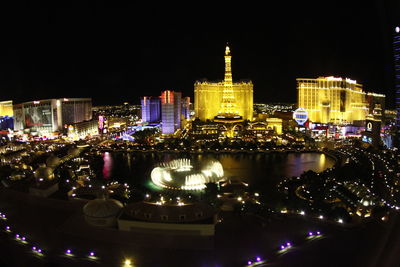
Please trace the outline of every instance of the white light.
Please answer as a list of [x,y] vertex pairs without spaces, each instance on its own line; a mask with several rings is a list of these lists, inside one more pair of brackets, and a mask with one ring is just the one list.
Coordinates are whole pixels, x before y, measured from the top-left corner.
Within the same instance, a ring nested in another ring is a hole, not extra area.
[[400,27],[396,27],[395,29],[396,33],[399,33],[400,31]]
[[130,259],[125,259],[124,264],[124,266],[129,267],[127,266],[131,266],[132,263]]

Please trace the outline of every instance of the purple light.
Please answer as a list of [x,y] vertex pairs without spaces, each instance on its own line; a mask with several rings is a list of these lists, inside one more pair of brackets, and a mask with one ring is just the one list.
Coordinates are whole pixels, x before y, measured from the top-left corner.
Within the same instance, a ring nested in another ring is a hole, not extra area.
[[284,245],[281,245],[281,249],[284,249],[285,248]]
[[94,252],[90,252],[89,256],[90,255],[92,257],[95,255]]
[[248,261],[247,264],[250,265],[253,263],[250,261]]
[[256,259],[257,262],[261,261],[261,259],[262,258],[258,257]]
[[36,249],[35,245],[33,248],[32,246],[32,250],[36,250]]
[[71,250],[69,249],[67,249],[66,252],[67,254],[71,254]]
[[16,234],[16,238],[19,238],[19,234]]
[[317,235],[320,235],[320,233],[321,232],[317,231]]
[[314,234],[311,232],[308,233],[310,237],[311,236]]
[[287,242],[287,246],[291,247],[289,246],[291,246],[291,243],[289,242]]
[[21,240],[24,241],[25,241],[25,237],[22,237]]
[[37,252],[40,253],[43,251],[40,249],[38,249]]
[[10,230],[10,227],[8,226],[6,226],[6,230]]

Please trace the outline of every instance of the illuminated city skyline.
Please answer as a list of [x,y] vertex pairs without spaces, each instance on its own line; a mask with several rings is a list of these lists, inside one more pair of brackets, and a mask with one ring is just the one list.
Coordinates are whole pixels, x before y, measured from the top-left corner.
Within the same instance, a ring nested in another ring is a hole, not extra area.
[[0,266],[106,266],[143,267],[166,266],[182,267],[227,266],[231,267],[292,266],[400,266],[400,237],[397,233],[400,221],[400,0],[362,2],[336,0],[332,2],[275,2],[262,9],[244,1],[236,11],[226,4],[220,13],[213,6],[199,5],[189,11],[175,8],[168,2],[168,8],[138,4],[121,8],[102,7],[97,1],[88,8],[53,8],[6,9],[0,17],[3,21],[0,69],[0,202]]
[[[256,89],[254,102],[283,102],[294,103],[296,99],[296,77],[336,76],[351,77],[363,83],[365,89],[386,94],[389,99],[394,99],[394,68],[392,48],[393,28],[398,25],[397,16],[391,16],[398,5],[377,4],[379,8],[369,5],[358,6],[353,2],[330,7],[320,12],[324,7],[304,4],[290,10],[283,5],[275,7],[273,12],[264,18],[233,22],[227,27],[219,14],[221,20],[197,23],[190,19],[184,26],[171,20],[171,15],[149,14],[147,19],[158,26],[141,26],[141,20],[128,9],[82,11],[75,14],[61,10],[54,14],[49,10],[37,10],[33,12],[9,13],[9,17],[18,21],[13,31],[5,32],[3,38],[11,41],[4,44],[4,55],[0,69],[2,76],[0,87],[8,91],[9,97],[0,100],[12,100],[16,103],[30,101],[34,98],[40,99],[68,97],[92,97],[94,105],[127,103],[138,103],[143,91],[148,95],[157,95],[162,89],[171,88],[193,98],[193,82],[207,77],[210,81],[221,79],[224,70],[219,67],[223,64],[223,48],[227,41],[235,54],[231,69],[235,76],[251,79]],[[394,107],[394,100],[389,102],[388,107]],[[26,39],[36,40],[27,44]],[[381,16],[383,11],[387,13],[387,17]],[[311,12],[316,15],[303,16]],[[126,32],[136,32],[133,36]],[[41,20],[37,18],[50,18]]]

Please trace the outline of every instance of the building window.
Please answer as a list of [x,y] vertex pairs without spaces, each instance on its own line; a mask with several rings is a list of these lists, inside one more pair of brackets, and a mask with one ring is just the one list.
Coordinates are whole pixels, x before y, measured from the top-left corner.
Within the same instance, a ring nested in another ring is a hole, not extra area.
[[167,221],[168,220],[168,216],[166,215],[161,215],[161,220],[163,221]]
[[179,219],[180,221],[184,221],[186,219],[186,215],[179,215]]

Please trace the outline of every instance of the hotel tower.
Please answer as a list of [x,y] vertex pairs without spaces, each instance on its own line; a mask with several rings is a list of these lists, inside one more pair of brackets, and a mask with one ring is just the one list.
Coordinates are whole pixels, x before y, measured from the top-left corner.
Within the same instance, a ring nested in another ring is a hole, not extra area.
[[310,121],[322,123],[343,124],[350,124],[356,121],[361,121],[366,120],[367,115],[372,114],[375,108],[379,108],[384,109],[385,95],[366,92],[363,90],[362,85],[353,80],[347,78],[331,77],[320,77],[315,79],[305,78],[297,78],[298,106],[307,110]]

